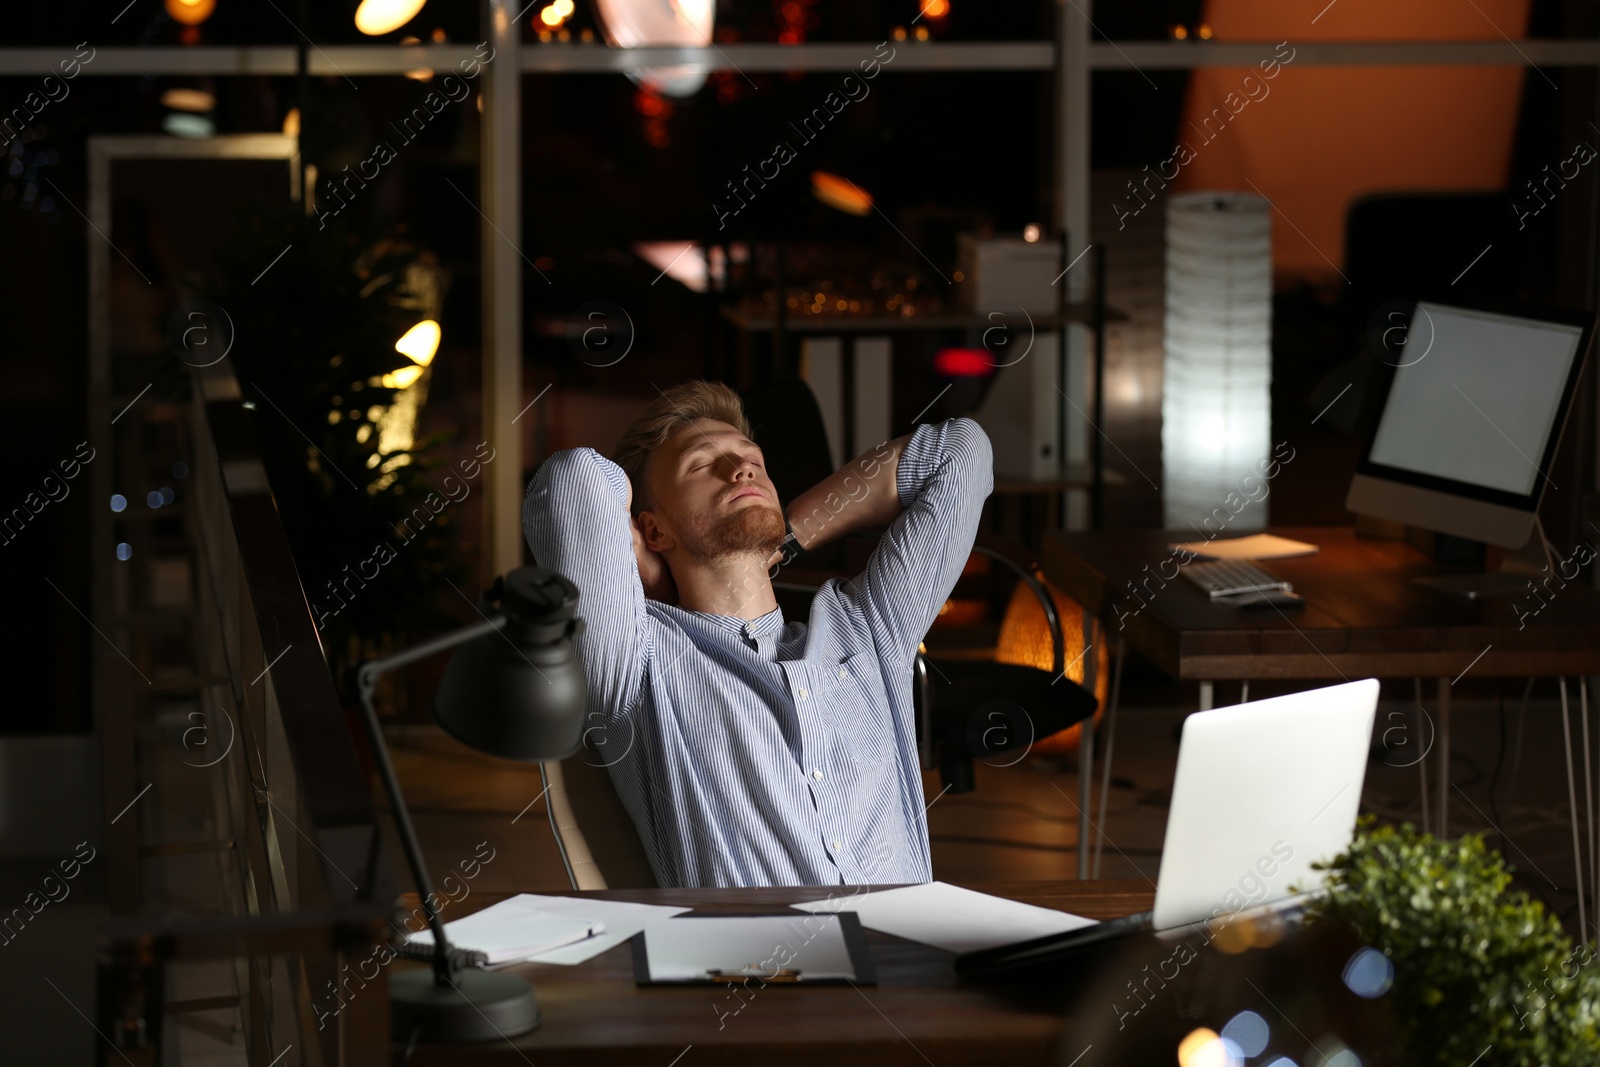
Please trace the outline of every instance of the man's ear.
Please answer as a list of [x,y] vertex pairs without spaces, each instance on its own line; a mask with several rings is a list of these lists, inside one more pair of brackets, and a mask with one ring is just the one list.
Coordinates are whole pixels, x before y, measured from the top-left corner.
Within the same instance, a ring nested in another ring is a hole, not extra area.
[[645,546],[653,552],[664,553],[677,545],[676,540],[661,527],[653,510],[644,510],[639,513],[637,520],[642,533]]

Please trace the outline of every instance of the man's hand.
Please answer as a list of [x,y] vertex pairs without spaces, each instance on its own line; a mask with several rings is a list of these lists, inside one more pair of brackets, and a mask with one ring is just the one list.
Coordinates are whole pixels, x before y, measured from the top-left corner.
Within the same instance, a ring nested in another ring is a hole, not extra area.
[[897,475],[899,458],[912,436],[907,434],[862,454],[792,501],[786,510],[801,549],[808,552],[850,532],[889,524],[904,510],[897,494]]
[[630,520],[634,551],[644,594],[648,598],[674,605],[678,603],[678,593],[671,572],[662,556],[646,546],[637,518]]

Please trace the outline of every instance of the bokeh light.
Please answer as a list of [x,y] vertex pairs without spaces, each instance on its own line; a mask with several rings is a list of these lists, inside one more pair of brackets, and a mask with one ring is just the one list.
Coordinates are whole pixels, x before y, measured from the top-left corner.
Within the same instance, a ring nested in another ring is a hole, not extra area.
[[177,22],[186,26],[196,26],[207,20],[215,11],[215,0],[166,0],[164,5],[167,15]]
[[1351,957],[1343,970],[1342,977],[1345,984],[1353,993],[1364,998],[1373,999],[1384,995],[1393,985],[1394,971],[1392,962],[1382,951],[1369,947],[1364,947]]
[[209,138],[215,134],[215,125],[211,120],[201,115],[182,112],[172,112],[164,117],[161,128],[175,136],[193,139]]
[[404,390],[416,382],[421,376],[423,372],[423,367],[415,366],[402,367],[394,371],[383,375],[381,381],[382,387],[399,390]]
[[1177,1052],[1179,1067],[1240,1067],[1242,1060],[1237,1046],[1208,1028],[1201,1027],[1191,1032],[1180,1042]]
[[1221,1036],[1224,1040],[1232,1042],[1240,1051],[1244,1057],[1254,1057],[1260,1055],[1265,1049],[1270,1039],[1270,1029],[1263,1017],[1254,1011],[1246,1010],[1234,1016],[1222,1029]]
[[175,87],[168,89],[162,94],[161,103],[166,107],[173,110],[200,113],[215,111],[216,104],[215,95],[207,91],[191,88]]
[[849,179],[823,171],[815,171],[811,174],[813,195],[821,202],[839,211],[856,216],[866,216],[873,210],[873,197]]
[[362,0],[355,16],[355,25],[360,32],[369,35],[379,35],[391,32],[406,24],[421,10],[427,0]]
[[410,328],[395,344],[396,350],[412,359],[417,364],[424,367],[430,364],[440,343],[441,331],[438,321],[430,320],[421,321]]

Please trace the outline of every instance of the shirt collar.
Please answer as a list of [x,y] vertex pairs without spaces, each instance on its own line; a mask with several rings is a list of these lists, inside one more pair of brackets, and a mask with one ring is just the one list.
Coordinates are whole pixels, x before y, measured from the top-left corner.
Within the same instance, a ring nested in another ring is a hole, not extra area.
[[772,611],[754,620],[746,620],[736,616],[716,614],[690,610],[687,613],[716,625],[731,633],[752,638],[758,638],[768,636],[777,632],[783,628],[784,620],[781,607],[775,607]]

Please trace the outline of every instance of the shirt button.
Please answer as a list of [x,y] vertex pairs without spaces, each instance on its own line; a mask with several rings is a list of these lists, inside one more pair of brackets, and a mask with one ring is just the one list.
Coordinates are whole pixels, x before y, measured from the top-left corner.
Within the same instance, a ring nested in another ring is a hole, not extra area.
[[822,772],[818,769],[814,769],[812,773],[813,778],[817,780],[821,780],[823,776]]
[[808,693],[807,689],[804,687],[798,688],[797,694],[800,699],[804,699],[807,697]]
[[839,840],[832,841],[832,846],[835,851],[838,851],[842,849],[842,844]]
[[848,670],[841,668],[838,671],[838,677],[842,679],[848,677]]

